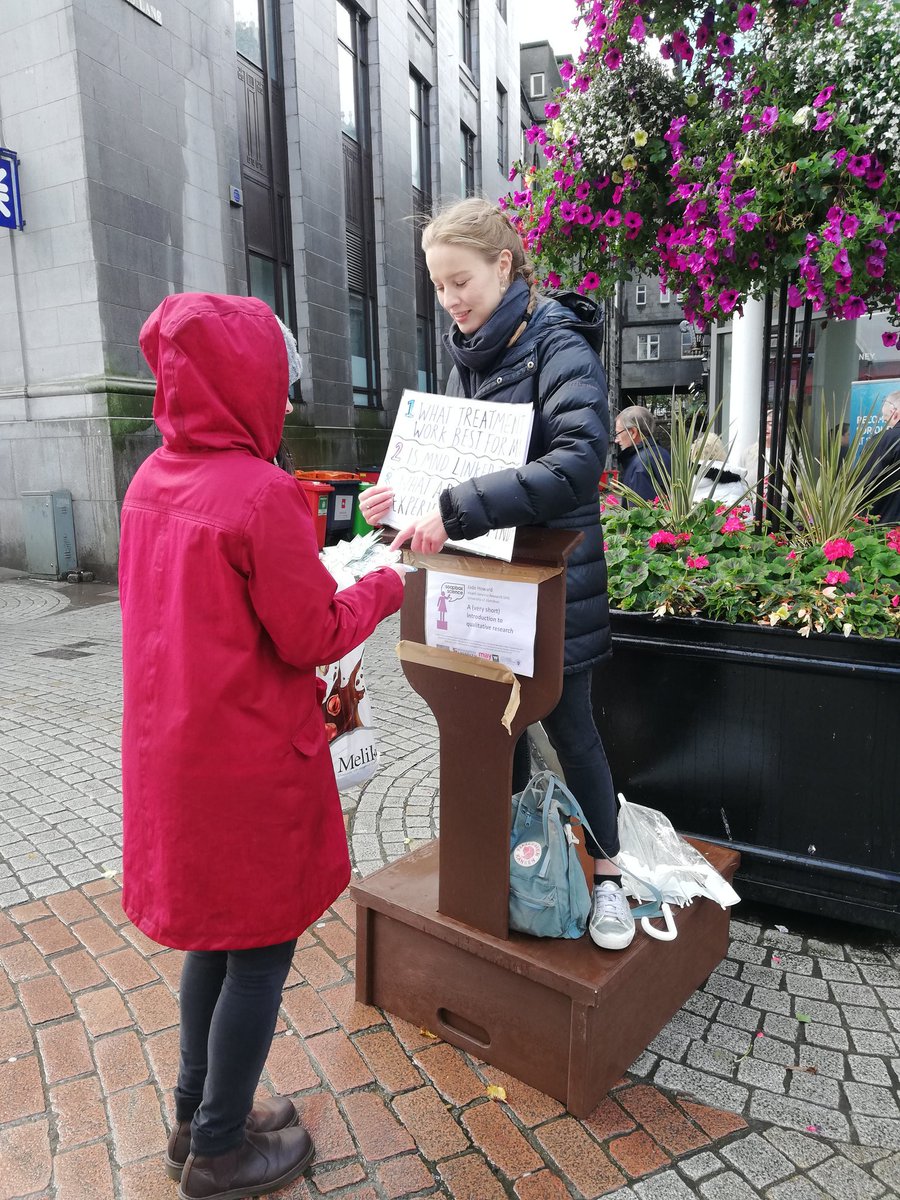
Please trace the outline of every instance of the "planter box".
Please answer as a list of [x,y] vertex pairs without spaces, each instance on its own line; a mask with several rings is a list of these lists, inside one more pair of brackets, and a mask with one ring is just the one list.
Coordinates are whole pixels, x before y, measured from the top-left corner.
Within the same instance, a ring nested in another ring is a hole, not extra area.
[[594,709],[617,787],[628,799],[665,812],[679,831],[736,848],[742,856],[736,889],[747,898],[900,932],[900,640],[877,641],[828,635],[806,639],[786,630],[613,612],[614,654],[594,675]]

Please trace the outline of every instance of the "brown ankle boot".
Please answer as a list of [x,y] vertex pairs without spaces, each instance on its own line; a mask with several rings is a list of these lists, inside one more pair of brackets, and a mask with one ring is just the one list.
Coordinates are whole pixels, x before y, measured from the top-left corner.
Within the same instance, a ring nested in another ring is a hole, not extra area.
[[309,1134],[302,1127],[293,1127],[270,1133],[247,1133],[241,1146],[223,1155],[214,1157],[189,1154],[184,1167],[178,1193],[180,1200],[238,1200],[243,1197],[262,1195],[279,1190],[299,1176],[312,1160],[314,1149]]
[[[289,1099],[282,1097],[272,1097],[257,1101],[247,1118],[246,1127],[247,1132],[267,1133],[294,1126],[298,1123],[299,1118],[296,1109]],[[183,1168],[190,1151],[191,1131],[191,1120],[177,1122],[169,1135],[165,1159],[165,1169],[170,1178],[180,1181]]]

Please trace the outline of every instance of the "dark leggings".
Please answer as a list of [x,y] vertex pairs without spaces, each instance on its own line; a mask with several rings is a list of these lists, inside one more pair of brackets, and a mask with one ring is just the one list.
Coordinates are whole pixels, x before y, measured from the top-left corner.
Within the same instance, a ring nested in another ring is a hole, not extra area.
[[[589,855],[601,859],[600,847],[610,855],[618,854],[618,807],[612,777],[601,739],[593,719],[591,696],[592,670],[586,669],[564,676],[562,696],[555,709],[541,722],[549,740],[558,757],[569,789],[580,804],[597,840],[585,832],[585,842]],[[527,732],[516,743],[513,760],[513,792],[519,792],[526,786],[531,770],[529,742]]]
[[245,1122],[271,1045],[283,988],[296,946],[296,939],[276,945],[245,950],[187,952],[183,965],[180,992],[180,1064],[175,1096],[177,1121],[191,1120],[192,1151],[203,1156],[223,1155],[243,1142]]

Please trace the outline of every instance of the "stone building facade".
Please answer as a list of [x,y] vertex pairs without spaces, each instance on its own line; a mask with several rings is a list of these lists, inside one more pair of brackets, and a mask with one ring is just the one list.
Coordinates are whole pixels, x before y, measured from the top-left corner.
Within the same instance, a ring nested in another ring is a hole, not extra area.
[[185,289],[256,294],[267,300],[296,331],[306,369],[286,434],[299,466],[378,467],[403,387],[441,388],[445,371],[440,350],[441,320],[417,245],[414,215],[469,191],[500,196],[518,141],[519,56],[513,0],[143,0],[31,0],[0,6],[0,143],[19,153],[24,231],[0,231],[0,566],[26,567],[22,491],[70,490],[80,566],[110,577],[116,566],[119,504],[136,465],[159,441],[150,416],[154,385],[136,343],[142,322],[165,295]]

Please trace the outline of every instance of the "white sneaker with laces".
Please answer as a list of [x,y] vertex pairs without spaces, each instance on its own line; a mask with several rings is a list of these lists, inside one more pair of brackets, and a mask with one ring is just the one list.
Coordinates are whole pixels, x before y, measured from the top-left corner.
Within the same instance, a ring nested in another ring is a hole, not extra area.
[[592,894],[589,924],[589,935],[596,945],[604,949],[617,950],[626,948],[632,942],[635,932],[635,922],[625,893],[616,883],[610,880],[595,886]]

